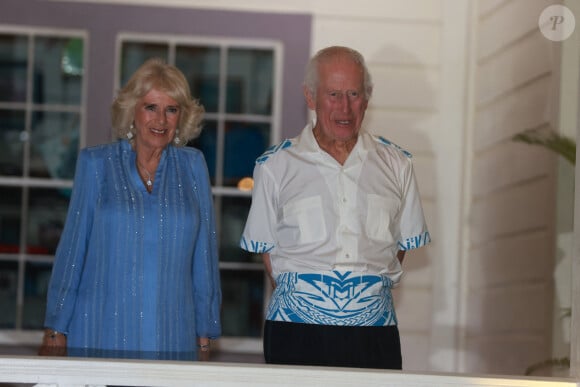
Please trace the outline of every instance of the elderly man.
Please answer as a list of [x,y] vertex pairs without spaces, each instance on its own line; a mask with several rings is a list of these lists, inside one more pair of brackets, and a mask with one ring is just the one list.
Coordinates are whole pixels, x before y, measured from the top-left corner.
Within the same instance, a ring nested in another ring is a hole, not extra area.
[[371,78],[361,53],[346,47],[328,47],[318,52],[308,63],[304,85],[304,93],[308,107],[316,112],[316,120],[304,128],[300,135],[271,148],[257,159],[254,171],[254,187],[251,207],[241,241],[241,248],[262,255],[274,289],[269,305],[264,330],[264,355],[267,363],[402,369],[400,341],[391,290],[400,280],[405,251],[422,246],[430,242],[413,170],[410,154],[384,138],[373,135],[361,128],[372,90]]

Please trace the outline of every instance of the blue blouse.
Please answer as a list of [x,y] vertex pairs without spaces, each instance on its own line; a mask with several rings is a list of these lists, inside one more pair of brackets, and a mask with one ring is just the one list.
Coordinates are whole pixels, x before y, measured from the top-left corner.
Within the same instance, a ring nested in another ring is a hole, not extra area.
[[73,190],[65,225],[56,254],[48,292],[45,326],[67,334],[68,356],[118,357],[128,358],[195,360],[197,356],[196,337],[216,338],[221,334],[220,313],[221,298],[215,225],[210,182],[206,164],[201,152],[192,148],[178,148],[170,145],[164,150],[155,175],[153,191],[149,194],[139,176],[136,166],[136,154],[128,142],[123,140],[114,143],[82,149],[77,163]]

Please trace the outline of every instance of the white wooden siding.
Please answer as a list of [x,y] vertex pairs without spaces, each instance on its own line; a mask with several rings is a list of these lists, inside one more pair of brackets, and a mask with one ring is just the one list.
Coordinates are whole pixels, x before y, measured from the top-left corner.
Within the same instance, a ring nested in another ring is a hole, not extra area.
[[559,83],[554,43],[544,38],[537,26],[538,14],[550,3],[543,0],[517,1],[495,1],[479,0],[475,31],[477,35],[476,74],[472,156],[470,209],[469,214],[469,256],[465,261],[467,272],[466,322],[464,348],[469,355],[465,358],[465,369],[474,372],[523,373],[531,364],[551,357],[551,324],[555,220],[555,157],[544,150],[513,142],[511,136],[525,129],[548,127],[557,108],[554,85]]

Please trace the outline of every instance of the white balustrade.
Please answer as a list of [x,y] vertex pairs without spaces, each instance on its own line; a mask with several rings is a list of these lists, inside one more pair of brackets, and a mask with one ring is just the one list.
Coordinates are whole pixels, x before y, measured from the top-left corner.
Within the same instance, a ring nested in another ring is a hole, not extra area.
[[53,358],[0,356],[0,385],[7,384],[65,387],[114,385],[119,386],[186,386],[190,387],[205,386],[227,387],[254,386],[330,386],[334,387],[351,386],[428,387],[500,387],[580,387],[580,383],[571,378],[542,378],[483,375],[420,373],[411,373],[400,371],[368,370],[358,369],[315,367],[279,366],[257,364],[205,362],[136,361],[130,360],[101,360],[77,358]]

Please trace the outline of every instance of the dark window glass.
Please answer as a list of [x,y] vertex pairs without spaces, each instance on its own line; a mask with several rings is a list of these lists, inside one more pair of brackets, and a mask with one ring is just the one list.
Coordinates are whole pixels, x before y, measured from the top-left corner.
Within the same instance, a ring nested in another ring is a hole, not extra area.
[[80,115],[76,113],[52,112],[44,112],[40,111],[33,114],[30,158],[30,176],[58,179],[71,179],[74,177],[75,165],[79,147]]
[[125,85],[129,79],[133,74],[146,60],[154,57],[158,57],[166,61],[167,61],[169,52],[168,51],[168,44],[158,43],[125,42],[122,44],[121,57],[121,76],[120,83],[121,87]]
[[216,176],[217,136],[217,122],[208,120],[204,122],[201,134],[195,139],[191,141],[188,145],[196,148],[202,151],[207,165],[212,185],[216,184],[215,178]]
[[272,113],[272,93],[274,81],[273,78],[273,50],[245,49],[230,49],[228,52],[228,72],[227,77],[228,87],[226,93],[226,111],[229,113],[252,114],[268,115]]
[[25,102],[27,94],[27,78],[28,56],[28,38],[24,36],[0,34],[0,102]]
[[80,105],[82,94],[82,74],[83,64],[82,60],[83,44],[82,39],[68,38],[37,37],[35,41],[34,70],[33,80],[34,84],[33,88],[34,102],[38,104],[51,104]]
[[0,176],[23,176],[23,157],[24,146],[27,136],[25,130],[25,112],[20,110],[12,110],[0,109]]
[[225,186],[237,186],[239,180],[245,177],[252,177],[255,161],[267,148],[270,141],[270,125],[266,124],[237,122],[227,122],[225,133],[224,162],[224,178],[223,182]]
[[0,315],[0,328],[5,329],[12,329],[16,328],[16,316],[17,306],[16,302],[17,298],[18,280],[18,263],[14,262],[0,261],[0,304],[2,312]]
[[29,213],[27,225],[27,248],[29,254],[54,254],[65,222],[70,192],[70,189],[30,189],[29,198]]
[[23,189],[19,187],[4,187],[0,186],[0,196],[2,199],[0,202],[0,253],[11,253],[16,254],[20,252],[21,219],[22,203],[22,193]]
[[262,333],[263,310],[264,300],[263,294],[264,284],[264,275],[262,271],[238,270],[233,271],[227,270],[221,270],[221,277],[223,297],[222,310],[222,328],[224,336],[239,336],[260,337]]
[[216,207],[219,207],[221,216],[219,220],[220,228],[219,232],[220,240],[220,260],[226,262],[232,262],[261,263],[261,257],[257,254],[250,253],[244,250],[239,247],[240,240],[249,210],[251,201],[251,197],[237,196],[226,196],[216,198]]
[[48,284],[50,278],[52,265],[51,263],[46,263],[28,262],[26,265],[24,280],[23,326],[24,329],[42,329],[45,315],[46,305],[46,299]]
[[206,112],[217,112],[219,104],[219,84],[220,62],[220,49],[216,47],[178,46],[176,49],[176,60],[175,64],[184,74],[188,80],[193,97],[199,100],[204,107]]

